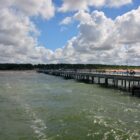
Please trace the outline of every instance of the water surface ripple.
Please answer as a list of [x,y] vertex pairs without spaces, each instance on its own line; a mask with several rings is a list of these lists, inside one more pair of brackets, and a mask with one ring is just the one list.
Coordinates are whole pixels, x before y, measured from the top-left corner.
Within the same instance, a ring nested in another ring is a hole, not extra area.
[[96,85],[87,84],[76,82],[73,80],[65,80],[59,77],[50,76],[33,72],[0,72],[0,140],[140,140],[140,99],[135,97],[131,97],[127,95],[127,93],[117,90],[103,88]]

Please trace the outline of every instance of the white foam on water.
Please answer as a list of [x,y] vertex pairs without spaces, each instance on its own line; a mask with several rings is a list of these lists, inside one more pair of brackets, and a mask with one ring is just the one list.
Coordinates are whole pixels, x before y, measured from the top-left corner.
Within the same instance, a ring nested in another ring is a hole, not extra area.
[[[31,121],[31,125],[30,126],[32,130],[33,130],[35,134],[38,139],[39,140],[48,140],[47,137],[46,133],[45,135],[45,129],[46,131],[47,127],[44,121],[38,117],[34,111],[32,109],[29,104],[28,104],[24,102],[23,101],[19,96],[10,96],[10,99],[14,102],[15,102],[21,106],[25,111],[25,112],[29,117]],[[5,84],[8,86],[9,86],[9,84]]]
[[28,104],[25,104],[25,110],[27,114],[27,116],[28,114],[31,119],[31,124],[32,122],[31,127],[36,135],[38,139],[39,140],[47,140],[47,137],[44,131],[47,129],[45,122],[36,116],[38,115],[34,114],[36,113],[34,112],[33,111]]
[[94,116],[94,122],[93,120],[94,124],[95,124],[104,125],[102,126],[109,127],[110,126],[105,120],[103,116]]
[[138,109],[130,108],[126,108],[125,107],[124,112],[139,112],[139,110]]
[[[106,118],[102,116],[94,116],[94,118],[93,123],[96,124],[103,126],[110,129],[110,130],[104,133],[102,140],[108,140],[110,136],[113,136],[114,140],[121,140],[127,137],[128,137],[128,140],[140,140],[139,137],[140,139],[140,135],[138,131],[139,130],[127,130],[125,127],[126,124],[124,124],[126,123],[120,120],[117,120],[117,121],[111,124],[111,123],[107,121],[109,120],[111,120],[111,118],[108,118],[108,120],[106,120]],[[97,135],[98,133],[99,132],[95,132],[93,133],[88,133],[87,136],[88,136],[92,135],[93,137]],[[138,124],[139,123],[138,121],[134,122]]]
[[138,120],[134,121],[135,124],[140,124],[140,121],[136,121]]

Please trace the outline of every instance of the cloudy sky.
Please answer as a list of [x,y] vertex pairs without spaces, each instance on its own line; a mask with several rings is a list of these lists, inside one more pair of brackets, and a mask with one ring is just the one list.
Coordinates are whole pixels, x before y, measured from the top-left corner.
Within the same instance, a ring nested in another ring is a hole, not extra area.
[[140,65],[140,0],[0,0],[0,63],[81,63],[116,64]]

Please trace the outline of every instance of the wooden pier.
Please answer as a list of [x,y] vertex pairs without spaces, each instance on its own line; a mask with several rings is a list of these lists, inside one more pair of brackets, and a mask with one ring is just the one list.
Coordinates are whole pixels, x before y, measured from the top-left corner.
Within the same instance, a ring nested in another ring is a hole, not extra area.
[[132,92],[132,95],[135,95],[135,90],[137,93],[136,95],[140,96],[140,76],[136,76],[120,75],[116,74],[100,73],[87,73],[71,71],[54,70],[38,70],[38,72],[47,74],[56,76],[60,76],[66,79],[74,79],[78,81],[81,81],[86,83],[97,84],[102,85],[106,87],[111,87],[123,90],[130,92]]

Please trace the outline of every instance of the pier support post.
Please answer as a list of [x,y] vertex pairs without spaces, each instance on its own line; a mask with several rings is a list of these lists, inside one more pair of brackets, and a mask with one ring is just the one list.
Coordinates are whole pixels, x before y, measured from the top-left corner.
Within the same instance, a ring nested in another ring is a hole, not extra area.
[[123,89],[123,78],[121,81],[121,86]]
[[128,91],[130,91],[131,87],[131,81],[129,79]]
[[100,84],[100,77],[98,77],[98,84]]
[[115,86],[115,78],[113,78],[112,81],[114,88]]
[[94,83],[94,77],[92,77],[92,83]]
[[125,83],[124,87],[126,91],[126,79],[124,85]]
[[105,85],[107,88],[108,84],[108,78],[105,78]]
[[116,79],[116,87],[117,89],[119,85],[118,84],[118,79]]

